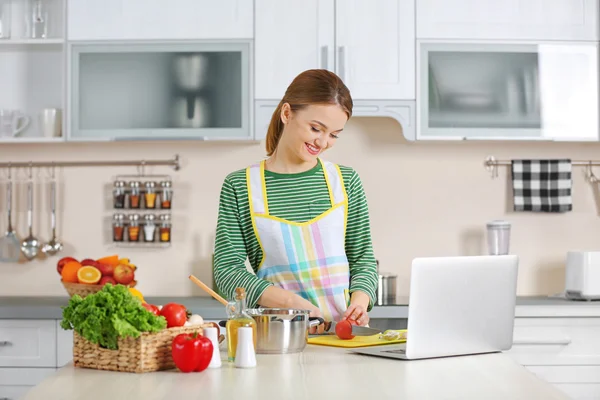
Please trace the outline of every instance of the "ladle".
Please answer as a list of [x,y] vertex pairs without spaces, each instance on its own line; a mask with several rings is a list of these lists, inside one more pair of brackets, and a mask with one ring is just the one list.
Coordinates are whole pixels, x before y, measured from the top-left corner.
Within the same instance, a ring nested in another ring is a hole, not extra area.
[[62,250],[63,244],[57,239],[56,232],[56,183],[54,171],[54,166],[52,170],[51,195],[51,217],[52,233],[52,237],[49,242],[45,244],[42,248],[42,252],[47,255],[51,256],[56,254]]
[[28,187],[28,221],[29,235],[25,238],[21,244],[21,250],[26,259],[31,260],[35,258],[38,255],[40,247],[40,243],[38,239],[34,237],[32,232],[33,218],[33,188],[32,171],[32,167],[30,166],[29,178]]

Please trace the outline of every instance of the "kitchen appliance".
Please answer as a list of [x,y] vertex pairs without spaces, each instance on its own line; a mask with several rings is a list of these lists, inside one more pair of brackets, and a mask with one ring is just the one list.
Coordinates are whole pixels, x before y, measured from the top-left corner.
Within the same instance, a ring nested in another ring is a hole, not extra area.
[[565,297],[570,299],[585,300],[596,300],[600,299],[600,251],[572,251],[567,253],[565,273]]
[[173,69],[177,85],[181,90],[190,91],[199,91],[205,87],[208,77],[208,58],[201,54],[182,54],[174,57],[173,62]]
[[305,348],[308,342],[308,332],[310,327],[318,325],[322,319],[309,317],[309,310],[278,308],[259,308],[245,310],[255,321],[257,325],[257,343],[256,354],[274,354],[295,353],[302,352]]
[[173,105],[173,123],[176,128],[200,128],[208,126],[209,122],[209,104],[205,99],[199,96],[190,95],[176,98]]

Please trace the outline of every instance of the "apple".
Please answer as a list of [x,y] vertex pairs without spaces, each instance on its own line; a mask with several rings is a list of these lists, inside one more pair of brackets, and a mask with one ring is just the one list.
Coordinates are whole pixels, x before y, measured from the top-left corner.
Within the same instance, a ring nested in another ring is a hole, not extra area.
[[110,283],[114,285],[118,284],[112,276],[103,276],[97,284],[102,286],[106,284],[106,283]]
[[63,257],[65,258],[61,258],[57,263],[57,271],[59,275],[62,273],[62,270],[64,266],[66,263],[74,261],[77,262],[77,259],[76,259],[72,257]]
[[92,266],[97,267],[98,263],[95,260],[87,258],[87,259],[82,260],[81,263],[82,266]]
[[117,282],[124,285],[128,285],[130,283],[134,280],[134,269],[127,265],[121,264],[114,269],[113,276],[116,281]]
[[115,268],[115,267],[109,264],[105,264],[97,263],[97,261],[95,267],[99,269],[103,277],[104,276],[113,276],[113,275]]

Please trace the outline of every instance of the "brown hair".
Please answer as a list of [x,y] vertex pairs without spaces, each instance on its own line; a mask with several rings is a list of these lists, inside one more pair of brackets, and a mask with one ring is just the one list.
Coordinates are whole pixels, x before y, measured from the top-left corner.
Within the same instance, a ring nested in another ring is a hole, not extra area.
[[292,111],[301,110],[309,105],[318,104],[333,104],[340,105],[349,118],[352,114],[353,102],[349,90],[343,82],[336,74],[325,69],[311,69],[300,73],[292,82],[288,87],[282,99],[273,114],[266,135],[266,147],[267,155],[271,156],[274,152],[279,142],[283,129],[284,125],[281,119],[281,114],[282,108],[285,103],[289,104]]

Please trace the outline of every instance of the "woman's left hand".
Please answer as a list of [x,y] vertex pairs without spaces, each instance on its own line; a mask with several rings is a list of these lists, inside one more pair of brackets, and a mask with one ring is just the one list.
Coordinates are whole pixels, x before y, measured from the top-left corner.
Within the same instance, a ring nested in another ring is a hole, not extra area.
[[350,305],[344,314],[344,319],[354,320],[358,326],[364,326],[368,325],[370,319],[367,313],[367,310],[369,302],[369,297],[365,293],[358,291],[352,293]]

